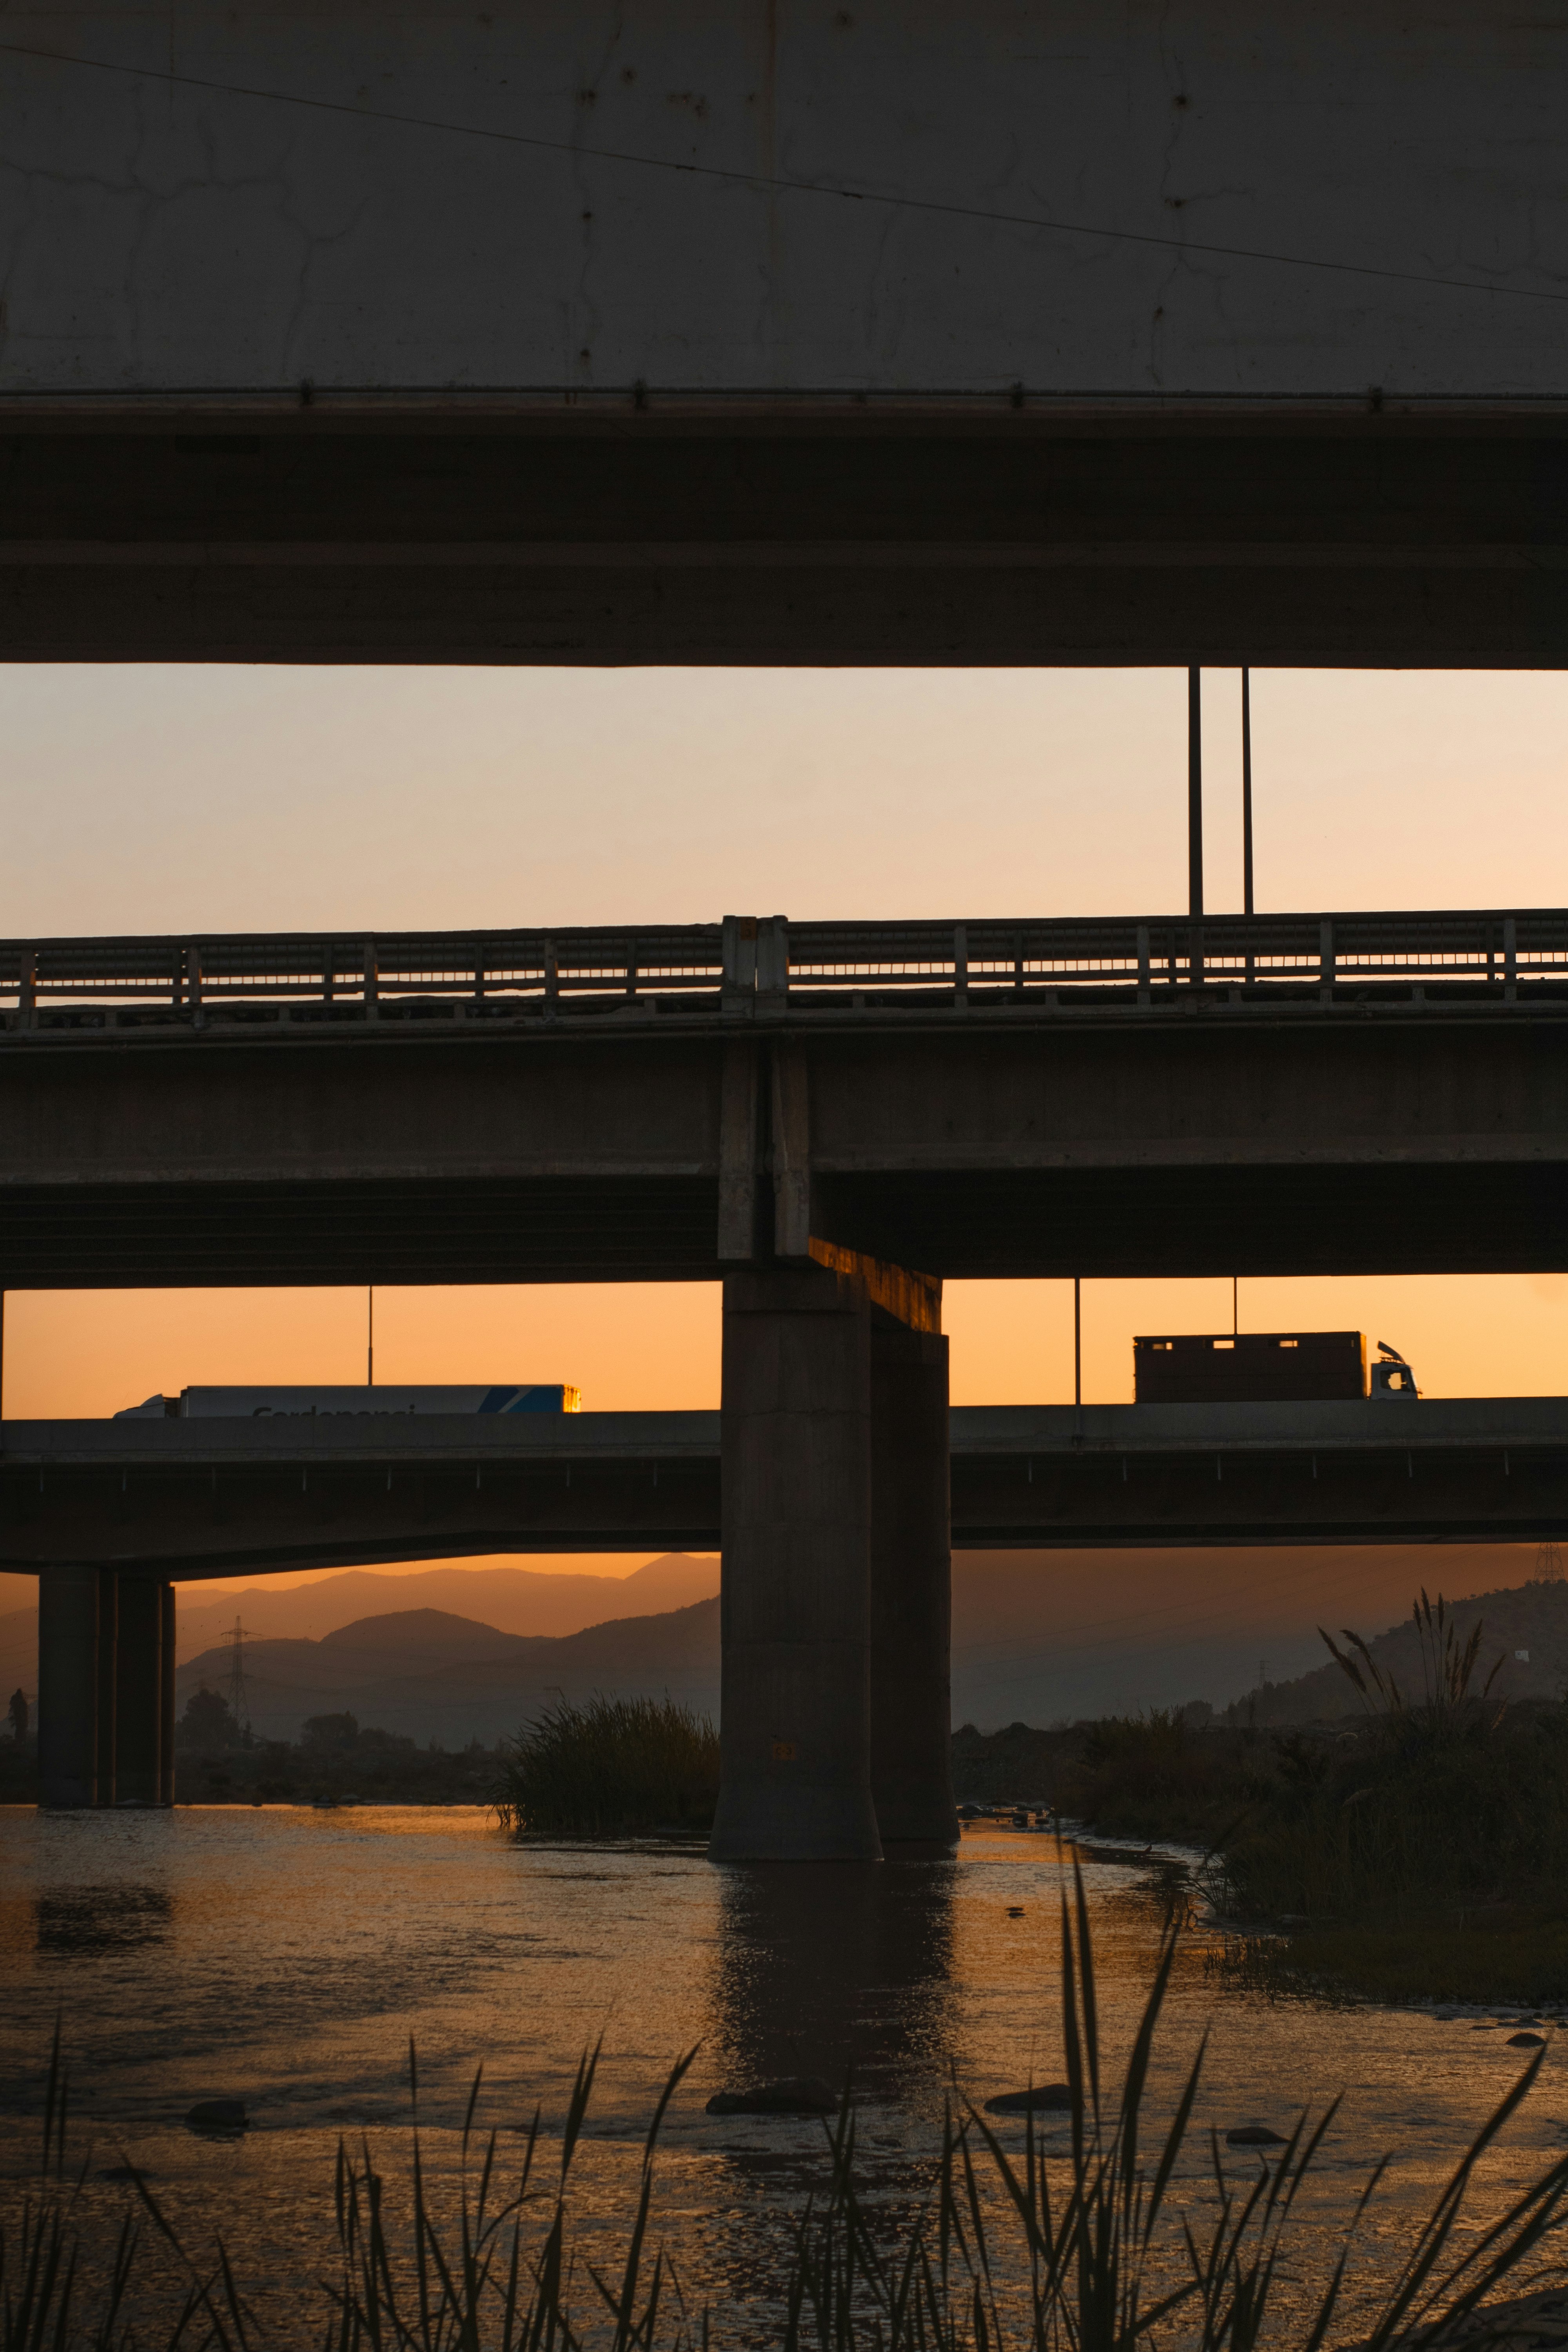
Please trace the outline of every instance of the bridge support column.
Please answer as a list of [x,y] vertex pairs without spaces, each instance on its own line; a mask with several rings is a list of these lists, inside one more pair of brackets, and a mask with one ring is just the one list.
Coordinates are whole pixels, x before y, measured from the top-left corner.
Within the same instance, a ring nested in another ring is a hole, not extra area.
[[912,1329],[879,1314],[872,1318],[871,1425],[870,1741],[872,1792],[883,1848],[889,1860],[942,1854],[955,1848],[960,1833],[951,1779],[951,1570],[948,1340],[938,1332]]
[[55,1809],[113,1803],[117,1578],[112,1570],[62,1566],[46,1570],[39,1578],[39,1765],[41,1802]]
[[[909,1573],[907,1532],[921,1528],[911,1588],[922,1596],[911,1608],[891,1601],[883,1612],[893,1645],[887,1679],[891,1707],[905,1707],[904,1673],[919,1675],[919,1729],[889,1738],[886,1772],[892,1818],[901,1841],[950,1843],[951,1792],[944,1811],[947,1525],[946,1349],[940,1338],[940,1285],[814,1241],[809,1264],[731,1275],[725,1280],[722,1409],[721,1790],[710,1853],[716,1861],[872,1860],[883,1852],[873,1786],[873,1593],[877,1476],[889,1501],[888,1537],[880,1546],[889,1591]],[[932,1685],[942,1684],[942,1756],[931,1754]],[[898,1482],[914,1476],[914,1494],[891,1507]],[[928,1656],[933,1627],[941,1636],[936,1666]]]
[[869,1783],[870,1328],[866,1288],[850,1276],[811,1266],[730,1275],[724,1284],[722,1385],[721,1790],[710,1853],[720,1861],[870,1860],[881,1853]]
[[175,1611],[175,1587],[171,1583],[160,1584],[160,1703],[161,1714],[159,1802],[172,1808],[175,1794],[174,1746],[176,1719],[175,1656],[176,1615]]
[[118,1578],[118,1630],[116,1677],[116,1801],[159,1805],[162,1800],[163,1603],[164,1586],[153,1579],[124,1574]]

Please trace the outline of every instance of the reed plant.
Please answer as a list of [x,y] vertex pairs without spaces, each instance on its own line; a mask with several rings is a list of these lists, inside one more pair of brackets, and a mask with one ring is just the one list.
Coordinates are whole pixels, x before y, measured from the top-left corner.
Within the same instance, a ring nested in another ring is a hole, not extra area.
[[[1488,2306],[1540,2281],[1549,2234],[1568,2218],[1568,2153],[1479,2223],[1468,2212],[1479,2164],[1533,2087],[1546,2052],[1538,2053],[1480,2127],[1389,2274],[1349,2298],[1351,2256],[1384,2168],[1377,2164],[1343,2222],[1325,2275],[1303,2303],[1292,2236],[1303,2190],[1334,2124],[1340,2102],[1300,2116],[1274,2159],[1227,2165],[1215,2133],[1205,2134],[1204,2187],[1194,2193],[1189,2152],[1207,2043],[1201,2042],[1163,2119],[1150,2098],[1157,2037],[1181,1929],[1167,1927],[1119,2088],[1112,2088],[1100,2027],[1092,1935],[1080,1876],[1062,1904],[1062,2011],[1069,2109],[1060,2147],[1026,2115],[1021,2146],[1005,2145],[984,2114],[954,2089],[923,2199],[893,2226],[868,2204],[859,2182],[856,2112],[848,2092],[826,2132],[822,2180],[796,2221],[771,2305],[746,2309],[743,2337],[790,2352],[1321,2352],[1352,2334],[1362,2352],[1487,2343]],[[698,2053],[674,2064],[654,2111],[618,2261],[594,2261],[573,2233],[571,2182],[600,2059],[596,2048],[580,2064],[553,2164],[536,2112],[503,2187],[498,2134],[479,2131],[482,2067],[468,2095],[456,2189],[433,2191],[420,2143],[416,2053],[409,2053],[416,2111],[408,2179],[389,2183],[365,2142],[340,2145],[335,2181],[336,2273],[301,2301],[289,2337],[336,2352],[711,2352],[714,2315],[688,2299],[671,2260],[654,2244],[655,2164],[660,2126]],[[148,2183],[129,2167],[141,2218],[126,2220],[89,2308],[72,2209],[86,2173],[66,2166],[66,2086],[57,2045],[47,2089],[40,2188],[0,2230],[0,2352],[258,2352],[265,2339],[220,2242],[205,2270],[188,2260]],[[156,2320],[132,2293],[149,2235],[181,2264],[181,2292]]]
[[595,1697],[584,1703],[559,1702],[505,1744],[491,1799],[504,1825],[521,1831],[569,1835],[631,1834],[663,1828],[706,1832],[717,1804],[720,1762],[719,1738],[708,1717],[669,1699]]
[[1461,1643],[1441,1596],[1433,1602],[1423,1591],[1413,1606],[1423,1687],[1406,1692],[1359,1636],[1346,1631],[1343,1649],[1324,1631],[1321,1639],[1363,1704],[1360,1730],[1328,1740],[1300,1734],[1273,1737],[1271,1785],[1257,1788],[1224,1847],[1222,1883],[1233,1907],[1255,1915],[1284,1912],[1383,1927],[1414,1919],[1434,1925],[1533,1906],[1562,1920],[1561,1891],[1568,1867],[1568,1710],[1558,1705],[1508,1709],[1489,1696],[1498,1669],[1479,1675],[1480,1624]]

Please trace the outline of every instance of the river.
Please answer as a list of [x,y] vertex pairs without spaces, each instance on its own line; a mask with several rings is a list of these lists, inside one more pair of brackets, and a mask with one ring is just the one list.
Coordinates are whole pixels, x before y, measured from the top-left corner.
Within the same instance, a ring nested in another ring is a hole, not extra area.
[[[319,2336],[318,2281],[331,2270],[331,2173],[340,2136],[365,2132],[389,2177],[401,2178],[408,2152],[410,2040],[418,2053],[421,2125],[433,2171],[449,2174],[474,2068],[485,2066],[479,2115],[511,2152],[536,2105],[555,2136],[581,2053],[603,2037],[603,2054],[573,2208],[584,2240],[607,2260],[620,2244],[649,2113],[672,2061],[699,2046],[666,2126],[655,2225],[693,2299],[712,2305],[716,2342],[761,2340],[793,2216],[823,2171],[821,2126],[813,2120],[708,2116],[713,2090],[782,2074],[854,2075],[868,2195],[888,2223],[924,2191],[952,2085],[976,2098],[1061,2075],[1058,1919],[1064,1864],[1049,1837],[973,1824],[951,1864],[715,1869],[696,1849],[513,1843],[479,1809],[188,1807],[165,1813],[0,1813],[0,1962],[5,1980],[0,2192],[13,2204],[34,2177],[45,2060],[58,2013],[70,2074],[89,2235],[105,2242],[131,2191],[102,2175],[128,2159],[142,2168],[195,2251],[218,2225],[260,2317],[285,2342]],[[1208,2192],[1206,2130],[1258,2122],[1286,2131],[1301,2105],[1348,2093],[1307,2203],[1300,2278],[1318,2270],[1375,2156],[1395,2156],[1365,2232],[1363,2276],[1387,2272],[1417,2208],[1522,2063],[1499,2011],[1439,2012],[1276,1999],[1232,1988],[1209,1964],[1217,1938],[1200,1927],[1184,1939],[1152,2082],[1164,2103],[1205,2026],[1215,2032],[1178,2193],[1200,2204]],[[1114,2074],[1132,2032],[1159,1938],[1162,1909],[1147,1860],[1096,1845],[1080,1853],[1094,1926],[1102,2028]],[[1568,2144],[1568,2104],[1553,2052],[1534,2098],[1482,2169],[1478,2210],[1494,2207]],[[242,2137],[202,2135],[183,2121],[195,2101],[242,2097],[252,2123]],[[1237,2181],[1260,2160],[1238,2149],[1224,2158]]]

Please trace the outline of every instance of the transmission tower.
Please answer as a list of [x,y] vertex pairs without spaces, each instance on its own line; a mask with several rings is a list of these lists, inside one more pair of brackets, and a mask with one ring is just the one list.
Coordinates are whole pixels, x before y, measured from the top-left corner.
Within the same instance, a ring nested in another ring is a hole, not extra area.
[[1535,1568],[1535,1581],[1559,1583],[1564,1580],[1564,1570],[1561,1550],[1556,1541],[1545,1540],[1538,1546]]
[[243,1645],[247,1633],[237,1613],[233,1630],[223,1636],[224,1644],[230,1649],[230,1662],[227,1677],[227,1700],[231,1716],[237,1728],[247,1736],[250,1729],[247,1685],[243,1660]]

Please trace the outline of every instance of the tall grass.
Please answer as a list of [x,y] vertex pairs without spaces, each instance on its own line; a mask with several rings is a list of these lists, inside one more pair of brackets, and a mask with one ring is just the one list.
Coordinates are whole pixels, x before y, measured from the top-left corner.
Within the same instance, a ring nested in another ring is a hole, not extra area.
[[[1419,1932],[1534,1924],[1550,1932],[1551,1954],[1530,1998],[1568,1994],[1563,1961],[1568,1931],[1568,1706],[1536,1702],[1503,1706],[1479,1671],[1480,1625],[1461,1642],[1443,1601],[1420,1593],[1414,1606],[1420,1678],[1405,1689],[1354,1633],[1322,1639],[1363,1702],[1361,1720],[1287,1731],[1194,1726],[1176,1712],[1080,1726],[1062,1751],[1049,1790],[1059,1812],[1107,1832],[1167,1838],[1213,1850],[1207,1878],[1221,1911],[1244,1919],[1311,1918],[1348,1930]],[[1468,1972],[1465,1990],[1473,1997],[1510,1998],[1521,1989],[1510,1980],[1486,1991]],[[1435,1979],[1421,1989],[1436,1994],[1460,1989]]]
[[1424,1687],[1407,1694],[1359,1636],[1346,1631],[1344,1650],[1324,1631],[1321,1639],[1363,1703],[1361,1732],[1333,1742],[1287,1734],[1272,1740],[1276,1783],[1226,1843],[1223,1870],[1232,1897],[1244,1911],[1302,1913],[1377,1925],[1410,1918],[1438,1919],[1544,1900],[1558,1906],[1568,1861],[1568,1712],[1560,1706],[1510,1710],[1488,1698],[1498,1667],[1478,1681],[1482,1625],[1461,1643],[1440,1594],[1434,1603],[1423,1590],[1413,1605]]
[[584,1704],[559,1703],[502,1746],[502,1765],[491,1799],[506,1827],[557,1834],[627,1834],[670,1825],[703,1832],[711,1824],[719,1787],[719,1739],[710,1719],[674,1701],[595,1697]]
[[[1321,2352],[1349,2327],[1366,2352],[1447,2336],[1502,2289],[1527,2285],[1548,2233],[1568,2217],[1568,2153],[1481,2226],[1466,2210],[1479,2162],[1532,2088],[1546,2053],[1535,2055],[1467,2148],[1391,2277],[1344,2311],[1350,2257],[1384,2167],[1374,2166],[1315,2294],[1299,2309],[1291,2233],[1299,2200],[1337,2115],[1338,2101],[1300,2119],[1275,2161],[1227,2170],[1215,2134],[1206,2135],[1208,2187],[1194,2200],[1184,2168],[1206,2049],[1200,2043],[1163,2122],[1151,2112],[1150,2077],[1179,1930],[1167,1930],[1119,2090],[1112,2090],[1100,2032],[1092,1938],[1078,1874],[1061,1909],[1064,2062],[1071,2100],[1067,2147],[1048,2147],[1027,2116],[1021,2149],[1005,2145],[979,2110],[954,2095],[922,2204],[895,2229],[867,2207],[858,2180],[856,2114],[847,2095],[826,2136],[823,2180],[798,2220],[774,2300],[770,2336],[783,2352],[1129,2352],[1169,2343],[1187,2352]],[[311,2304],[302,2284],[300,2318],[324,2352],[709,2352],[712,2315],[689,2305],[671,2262],[652,2242],[656,2148],[664,2117],[697,2053],[674,2065],[654,2111],[619,2260],[596,2263],[574,2242],[570,2186],[599,2062],[596,2049],[581,2062],[550,2181],[537,2112],[512,2174],[501,2184],[498,2137],[476,2128],[484,2071],[476,2074],[464,2122],[456,2202],[431,2195],[416,2115],[408,2179],[395,2189],[376,2168],[367,2143],[340,2146],[335,2183],[336,2272]],[[92,2310],[79,2289],[72,2187],[65,2163],[65,2084],[56,2051],[46,2105],[42,2185],[16,2224],[0,2228],[1,2352],[251,2352],[264,2342],[220,2242],[209,2273],[188,2263],[146,2182],[132,2175],[143,2219],[184,2266],[188,2284],[172,2318],[132,2324],[131,2293],[143,2240],[128,2219]]]

